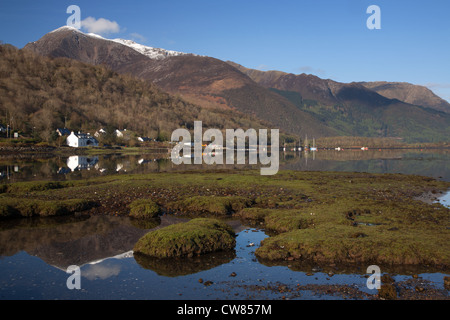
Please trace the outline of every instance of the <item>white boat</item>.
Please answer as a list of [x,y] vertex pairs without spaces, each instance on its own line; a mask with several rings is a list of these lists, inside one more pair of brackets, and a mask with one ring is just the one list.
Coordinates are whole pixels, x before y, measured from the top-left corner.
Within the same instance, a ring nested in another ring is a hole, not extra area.
[[318,150],[316,146],[315,145],[315,139],[313,139],[313,147],[310,148],[310,151],[317,151]]

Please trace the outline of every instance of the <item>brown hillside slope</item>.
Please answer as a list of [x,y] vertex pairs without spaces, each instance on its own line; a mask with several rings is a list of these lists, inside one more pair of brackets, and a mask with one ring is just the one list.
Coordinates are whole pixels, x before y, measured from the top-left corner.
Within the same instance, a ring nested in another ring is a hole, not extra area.
[[151,59],[124,45],[108,40],[84,34],[77,31],[62,28],[45,35],[38,41],[29,44],[24,48],[42,55],[56,57],[66,57],[93,64],[105,64],[117,72],[129,74],[154,82],[162,89],[174,94],[179,94],[188,101],[196,103],[203,107],[228,109],[240,111],[272,124],[272,126],[293,134],[300,135],[307,133],[318,136],[328,136],[338,134],[335,130],[328,127],[307,113],[300,110],[288,100],[256,83],[246,75],[223,61],[209,57],[193,56],[182,56],[168,57],[161,60]]

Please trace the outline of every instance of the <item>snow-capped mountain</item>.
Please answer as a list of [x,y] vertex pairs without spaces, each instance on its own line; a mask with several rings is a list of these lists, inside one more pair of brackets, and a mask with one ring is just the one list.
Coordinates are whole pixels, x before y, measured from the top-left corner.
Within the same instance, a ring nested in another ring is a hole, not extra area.
[[135,42],[135,41],[123,39],[108,39],[96,34],[92,33],[84,33],[78,29],[68,26],[63,26],[51,32],[52,33],[58,32],[69,31],[77,32],[84,35],[95,38],[115,42],[124,45],[146,56],[151,59],[160,60],[164,59],[168,57],[189,55],[192,56],[198,56],[190,53],[186,53],[175,51],[169,50],[147,46]]
[[174,51],[162,49],[160,48],[155,48],[139,44],[131,40],[119,39],[114,39],[110,41],[112,41],[125,45],[150,58],[159,60],[163,59],[167,57],[187,55],[193,55],[195,54],[191,54]]

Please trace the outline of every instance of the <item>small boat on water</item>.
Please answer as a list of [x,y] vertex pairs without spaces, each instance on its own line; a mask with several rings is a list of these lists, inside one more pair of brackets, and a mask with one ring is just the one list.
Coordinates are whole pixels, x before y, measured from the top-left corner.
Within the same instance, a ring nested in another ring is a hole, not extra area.
[[310,151],[317,151],[318,150],[316,146],[315,145],[315,139],[313,139],[313,145],[310,149]]

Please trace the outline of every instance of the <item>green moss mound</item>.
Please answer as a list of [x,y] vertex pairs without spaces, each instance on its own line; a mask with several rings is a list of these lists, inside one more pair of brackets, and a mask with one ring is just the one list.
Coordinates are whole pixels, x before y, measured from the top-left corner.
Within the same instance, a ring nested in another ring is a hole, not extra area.
[[[400,234],[393,231],[388,231],[386,226],[372,227],[360,227],[364,230],[366,237],[354,237],[356,227],[344,226],[327,226],[327,229],[321,227],[297,230],[284,233],[265,239],[255,253],[258,258],[274,261],[281,260],[296,260],[313,262],[317,264],[352,264],[405,265],[434,265],[449,266],[450,256],[446,246],[438,245],[434,234],[429,234],[427,230],[415,230],[413,234]],[[436,235],[445,240],[444,232]]]
[[18,182],[10,184],[5,184],[0,187],[0,193],[8,193],[12,194],[32,192],[49,191],[73,187],[79,184],[84,184],[87,182],[81,181],[25,181],[23,182]]
[[[179,172],[105,176],[87,179],[52,183],[46,182],[14,183],[0,189],[0,217],[16,216],[53,215],[73,212],[76,203],[82,207],[87,203],[76,199],[74,204],[66,201],[75,197],[95,202],[96,206],[89,210],[89,214],[110,214],[126,216],[130,214],[130,203],[148,196],[168,213],[175,213],[198,218],[219,218],[234,215],[263,227],[270,232],[269,236],[256,251],[257,258],[273,265],[277,263],[324,265],[338,263],[359,266],[363,263],[400,267],[398,266],[424,266],[447,270],[450,265],[450,253],[448,249],[450,241],[450,209],[441,204],[422,202],[430,197],[430,201],[450,189],[450,183],[420,176],[393,174],[350,173],[346,172],[315,172],[279,171],[275,176],[261,176],[259,170],[225,171],[212,170],[199,172]],[[181,254],[190,245],[177,243],[178,248],[171,250]],[[144,228],[153,228],[153,223],[145,223]],[[148,220],[129,218],[135,222]]]
[[139,199],[132,202],[129,207],[130,207],[130,212],[129,216],[133,218],[142,219],[152,219],[157,218],[161,210],[159,206],[153,201],[149,199]]
[[274,231],[278,233],[282,233],[291,231],[299,229],[304,229],[309,227],[313,225],[313,221],[308,214],[301,212],[298,210],[275,210],[275,211],[265,216],[264,222],[267,229]]
[[256,207],[254,208],[245,208],[237,213],[236,216],[242,219],[247,221],[258,222],[264,222],[266,216],[275,210],[271,209],[269,209]]
[[238,212],[244,208],[249,207],[252,203],[252,201],[244,197],[234,196],[196,196],[174,202],[172,202],[168,207],[173,211],[174,211],[190,214],[228,215],[233,213]]
[[56,216],[72,214],[76,212],[81,212],[89,209],[96,205],[96,202],[80,199],[58,200],[43,200],[31,199],[9,198],[2,198],[0,201],[0,218],[23,217],[42,216],[40,217]]
[[263,223],[265,228],[276,233],[282,233],[300,229],[304,229],[313,226],[314,222],[310,215],[299,210],[285,209],[247,208],[246,208],[235,215],[246,221]]
[[236,243],[234,230],[225,223],[215,219],[202,218],[198,218],[185,223],[176,224],[154,231],[148,233],[138,241],[134,247],[136,253],[158,258],[180,257],[184,256],[191,257],[212,252],[230,250],[234,249]]

